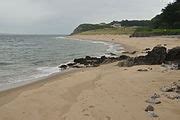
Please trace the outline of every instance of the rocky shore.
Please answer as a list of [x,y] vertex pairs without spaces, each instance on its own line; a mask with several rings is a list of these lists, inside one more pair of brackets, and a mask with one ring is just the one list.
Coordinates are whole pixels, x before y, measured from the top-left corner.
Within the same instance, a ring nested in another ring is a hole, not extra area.
[[95,57],[87,56],[84,58],[80,58],[74,59],[74,62],[66,64],[64,64],[58,67],[62,70],[64,70],[68,68],[78,68],[93,67],[97,67],[103,64],[111,63],[119,61],[118,66],[123,67],[130,67],[136,65],[159,65],[168,66],[172,68],[170,69],[180,69],[180,47],[176,47],[168,50],[166,47],[159,45],[157,46],[156,46],[151,50],[148,48],[145,49],[147,55],[142,56],[132,57],[125,55],[123,55],[115,57],[105,57],[107,56]]

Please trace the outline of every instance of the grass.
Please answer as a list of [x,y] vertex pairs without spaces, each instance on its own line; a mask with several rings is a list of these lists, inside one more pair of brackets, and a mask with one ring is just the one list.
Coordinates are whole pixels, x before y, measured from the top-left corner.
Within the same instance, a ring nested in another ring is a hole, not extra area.
[[131,35],[134,37],[142,37],[155,36],[170,35],[180,35],[180,29],[158,29],[144,28],[137,28],[136,31]]
[[84,32],[78,33],[81,35],[98,35],[105,34],[118,35],[125,34],[129,35],[133,33],[134,33],[135,29],[136,28],[130,27],[121,27],[119,28],[108,28],[100,29],[92,30]]

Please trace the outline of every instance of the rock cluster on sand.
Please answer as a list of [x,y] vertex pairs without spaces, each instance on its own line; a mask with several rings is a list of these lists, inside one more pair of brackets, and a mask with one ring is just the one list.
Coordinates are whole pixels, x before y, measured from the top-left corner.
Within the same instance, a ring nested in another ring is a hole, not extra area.
[[[180,80],[176,81],[178,82],[173,82],[172,84],[164,86],[160,88],[161,92],[163,92],[162,95],[163,96],[167,98],[172,100],[176,99],[180,99]],[[150,98],[145,101],[146,103],[150,103],[149,104],[145,109],[146,113],[147,111],[148,113],[151,117],[158,117],[158,115],[154,112],[155,108],[153,107],[157,104],[159,104],[161,103],[160,99],[159,101],[160,95],[156,93],[154,93],[154,95],[150,97]]]
[[155,93],[154,94],[154,95],[149,98],[149,99],[144,102],[149,103],[149,104],[145,109],[146,113],[147,111],[151,118],[152,117],[158,117],[158,116],[155,112],[155,108],[153,106],[157,104],[160,104],[162,102],[159,100],[160,96],[161,95],[159,95]]
[[131,57],[124,55],[122,55],[118,57],[105,57],[107,56],[95,57],[87,56],[84,58],[80,58],[74,59],[73,63],[71,63],[64,65],[59,66],[59,68],[61,68],[63,70],[69,68],[76,68],[91,67],[96,67],[102,64],[105,64],[115,62],[122,60],[124,60],[129,58]]
[[152,105],[148,105],[145,110],[146,112],[150,111],[154,111],[154,107]]
[[175,65],[173,64],[176,64],[177,69],[180,69],[180,47],[178,47],[171,49],[168,51],[167,51],[166,47],[162,46],[157,46],[153,48],[152,51],[149,51],[146,56],[131,57],[126,60],[122,61],[121,61],[117,64],[122,67],[125,66],[123,67],[128,67],[136,65],[159,65],[163,63]]
[[163,93],[162,96],[163,94],[166,98],[174,100],[175,99],[180,99],[180,80],[176,82],[173,82],[172,84],[161,87],[160,89]]
[[163,63],[170,64],[176,64],[176,68],[179,69],[180,69],[180,47],[178,47],[171,49],[167,52],[167,51],[166,47],[158,45],[158,46],[155,47],[144,56],[133,57],[125,56],[127,55],[122,55],[118,57],[105,57],[107,56],[95,57],[87,56],[84,58],[80,58],[74,59],[73,63],[65,64],[58,67],[63,70],[69,68],[75,68],[92,67],[96,67],[102,64],[110,63],[120,61],[118,64],[118,66],[123,67],[128,67],[136,65],[159,65]]

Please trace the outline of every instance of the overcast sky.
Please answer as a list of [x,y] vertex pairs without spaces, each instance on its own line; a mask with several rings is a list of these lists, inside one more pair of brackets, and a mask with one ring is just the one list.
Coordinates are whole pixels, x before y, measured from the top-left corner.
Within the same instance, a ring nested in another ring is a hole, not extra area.
[[162,8],[166,6],[171,0],[0,0],[0,33],[14,33],[23,34],[30,33],[28,34],[34,33],[38,34],[39,33],[43,33],[47,34],[56,33],[68,34],[78,25],[82,23],[91,23],[110,22],[114,20],[131,19],[150,19],[156,15],[156,14],[160,13]]

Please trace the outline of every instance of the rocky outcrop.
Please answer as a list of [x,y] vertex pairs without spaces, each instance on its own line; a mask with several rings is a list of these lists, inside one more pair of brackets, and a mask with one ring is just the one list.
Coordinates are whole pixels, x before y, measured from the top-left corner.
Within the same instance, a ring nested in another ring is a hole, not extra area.
[[[66,65],[61,65],[59,68],[63,69],[72,68],[92,67],[96,67],[102,64],[105,64],[120,61],[118,64],[118,66],[123,67],[130,67],[136,65],[159,65],[163,63],[177,63],[174,65],[179,67],[177,68],[180,68],[180,47],[178,47],[171,49],[167,52],[167,51],[166,47],[162,46],[157,46],[153,48],[151,52],[150,50],[145,56],[131,57],[124,55],[122,55],[118,57],[105,57],[107,56],[96,57],[86,56],[85,58],[81,58],[73,59],[75,60],[71,63],[65,64]],[[146,70],[137,70],[140,71],[148,71]]]
[[177,47],[170,49],[167,54],[165,59],[165,63],[171,65],[171,68],[174,69],[180,69],[180,47]]
[[88,66],[96,66],[97,65],[110,63],[126,59],[130,58],[127,56],[123,55],[119,57],[111,57],[101,56],[100,58],[96,57],[93,57],[87,56],[84,58],[82,58],[74,59],[74,63],[81,64]]
[[102,64],[104,64],[116,62],[122,60],[124,60],[130,58],[129,56],[123,55],[122,56],[116,57],[105,57],[107,56],[96,57],[86,56],[85,58],[81,58],[73,59],[75,60],[71,63],[65,64],[58,67],[62,70],[64,70],[68,68],[77,68],[92,67],[97,67]]
[[180,47],[176,47],[174,48],[173,48],[169,50],[165,59],[167,61],[180,61]]
[[167,54],[166,49],[165,47],[161,46],[157,46],[155,47],[154,47],[152,51],[148,52],[148,54],[144,56],[140,56],[132,58],[128,58],[127,60],[120,63],[119,62],[119,66],[126,66],[130,67],[128,66],[139,65],[156,65],[161,64],[163,63],[165,59]]

